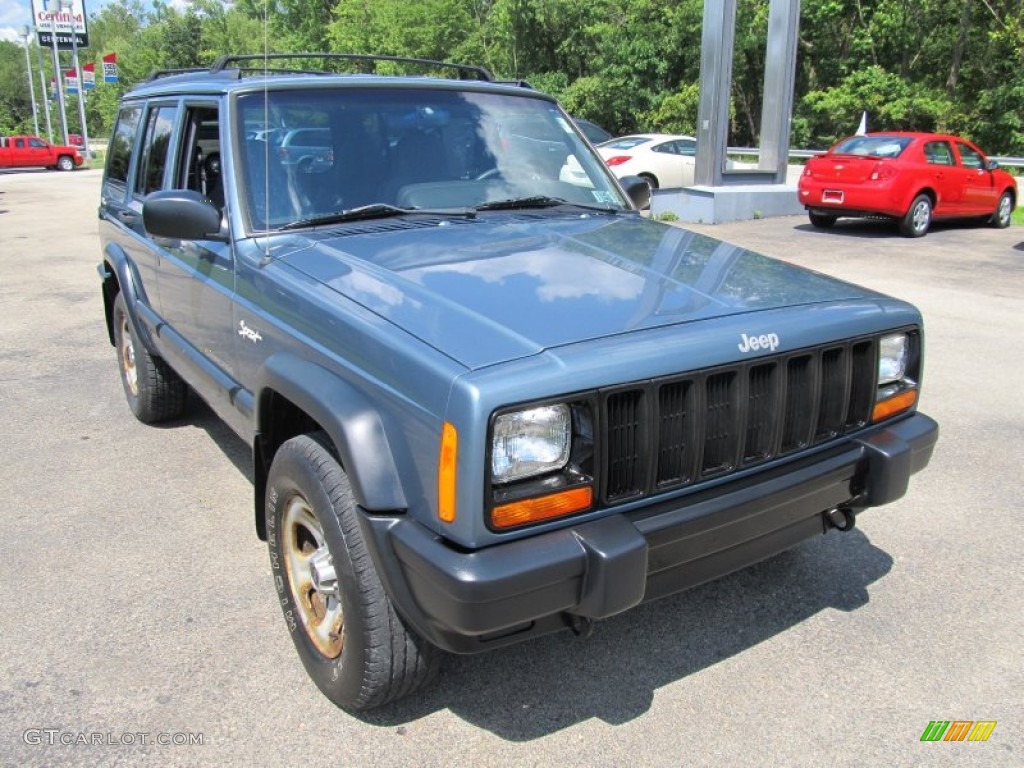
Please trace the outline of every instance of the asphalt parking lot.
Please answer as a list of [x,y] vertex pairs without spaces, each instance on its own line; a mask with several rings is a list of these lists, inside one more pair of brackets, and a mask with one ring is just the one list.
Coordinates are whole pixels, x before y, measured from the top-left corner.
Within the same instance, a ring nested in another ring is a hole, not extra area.
[[[884,225],[852,222],[821,233],[800,216],[693,228],[911,301],[922,309],[926,323],[926,371],[921,409],[939,421],[943,433],[932,461],[901,502],[864,513],[851,534],[831,534],[746,571],[600,623],[585,642],[564,634],[476,657],[446,657],[438,683],[411,700],[356,718],[332,707],[308,680],[291,645],[273,594],[267,553],[253,533],[247,448],[198,402],[182,420],[155,429],[138,423],[127,409],[101,316],[96,228],[99,171],[0,173],[0,410],[6,438],[0,448],[0,553],[0,764],[5,765],[296,765],[385,766],[895,766],[1024,764],[1024,600],[1021,583],[1024,530],[1015,498],[1024,465],[1024,331],[1024,230],[941,224],[923,240],[906,240]],[[988,742],[921,743],[920,736],[932,720],[997,721]]]

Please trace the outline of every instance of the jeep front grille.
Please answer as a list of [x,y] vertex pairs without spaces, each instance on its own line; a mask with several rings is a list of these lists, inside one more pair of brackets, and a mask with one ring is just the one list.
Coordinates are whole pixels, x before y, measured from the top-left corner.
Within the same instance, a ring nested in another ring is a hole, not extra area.
[[721,476],[815,445],[867,425],[870,416],[876,371],[876,342],[872,339],[865,339],[758,359],[740,364],[656,379],[604,390],[599,398],[603,439],[602,501],[606,504],[624,502]]

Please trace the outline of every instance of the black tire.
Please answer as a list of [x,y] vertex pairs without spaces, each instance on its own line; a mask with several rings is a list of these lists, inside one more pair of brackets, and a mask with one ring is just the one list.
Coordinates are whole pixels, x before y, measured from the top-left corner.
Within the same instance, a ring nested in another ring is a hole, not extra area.
[[838,217],[834,215],[817,213],[813,211],[808,211],[809,220],[812,226],[819,229],[828,229],[833,227],[836,222]]
[[[408,628],[393,607],[378,576],[359,527],[351,487],[322,433],[288,439],[276,452],[267,478],[265,507],[267,540],[275,586],[292,641],[309,676],[328,699],[345,710],[360,711],[380,706],[412,693],[436,676],[440,652]],[[318,561],[333,571],[334,581],[312,566]]]
[[1010,192],[1007,191],[1002,194],[992,215],[989,219],[989,224],[993,227],[1001,229],[1009,227],[1011,222],[1013,207],[1013,198]]
[[913,201],[899,223],[899,232],[906,237],[915,238],[924,236],[930,227],[932,216],[932,200],[927,194],[919,194]]
[[75,169],[75,165],[71,157],[66,155],[61,155],[58,159],[56,166],[58,170],[65,171],[70,171]]
[[647,173],[640,173],[639,177],[647,181],[653,191],[654,190],[659,189],[659,183],[657,178],[653,174]]
[[155,423],[180,416],[184,409],[187,389],[183,381],[161,358],[153,356],[136,337],[127,311],[123,294],[118,293],[113,306],[114,334],[121,380],[129,406],[136,418],[145,423]]

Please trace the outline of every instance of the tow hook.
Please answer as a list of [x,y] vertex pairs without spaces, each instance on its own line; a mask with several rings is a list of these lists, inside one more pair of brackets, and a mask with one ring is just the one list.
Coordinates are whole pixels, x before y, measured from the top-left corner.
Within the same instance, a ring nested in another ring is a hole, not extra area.
[[855,527],[855,518],[853,513],[850,509],[842,507],[838,507],[827,511],[825,515],[830,526],[842,532],[847,532],[851,530]]

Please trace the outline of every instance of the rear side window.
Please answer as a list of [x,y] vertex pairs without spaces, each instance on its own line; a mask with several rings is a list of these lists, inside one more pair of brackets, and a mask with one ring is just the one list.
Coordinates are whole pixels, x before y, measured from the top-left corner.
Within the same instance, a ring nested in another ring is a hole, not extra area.
[[146,125],[145,141],[140,159],[140,166],[136,181],[135,192],[142,196],[162,188],[164,176],[167,165],[169,147],[178,110],[176,105],[156,107],[150,111]]
[[696,156],[696,140],[684,139],[675,141],[676,146],[676,150],[680,155],[689,156]]
[[128,173],[134,139],[138,126],[141,110],[138,106],[124,108],[120,111],[113,132],[108,152],[105,173],[105,181],[123,189],[127,188]]
[[952,151],[948,142],[942,141],[927,142],[924,146],[924,152],[926,160],[929,164],[944,165],[952,166],[954,163]]

